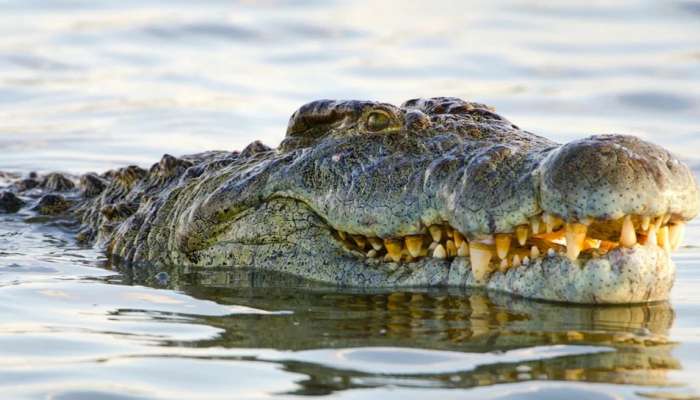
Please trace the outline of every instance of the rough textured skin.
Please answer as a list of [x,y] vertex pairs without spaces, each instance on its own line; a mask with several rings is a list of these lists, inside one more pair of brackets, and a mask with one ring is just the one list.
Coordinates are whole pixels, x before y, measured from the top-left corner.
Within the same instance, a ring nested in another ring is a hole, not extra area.
[[[641,247],[613,251],[598,259],[570,261],[557,253],[527,267],[494,274],[485,284],[476,282],[471,275],[468,258],[457,257],[453,262],[429,258],[402,264],[360,258],[334,238],[332,229],[366,236],[395,237],[421,233],[431,224],[448,223],[468,236],[511,231],[544,211],[568,220],[591,218],[618,218],[625,214],[670,214],[684,221],[697,215],[699,203],[698,188],[690,170],[662,148],[630,136],[612,135],[595,136],[561,146],[517,127],[486,106],[453,98],[407,100],[402,106],[365,101],[315,101],[300,108],[291,118],[286,138],[277,150],[256,142],[239,152],[215,151],[176,158],[166,155],[148,170],[131,166],[100,175],[90,174],[80,177],[79,189],[56,175],[15,181],[12,191],[38,190],[80,192],[68,212],[79,219],[83,227],[78,238],[103,246],[111,255],[128,264],[176,265],[210,267],[244,267],[281,272],[335,285],[384,287],[395,286],[482,286],[539,299],[591,303],[623,303],[666,299],[673,281],[674,267],[667,254]],[[54,198],[50,205],[66,207]]]
[[589,217],[603,219],[613,219],[621,217],[625,214],[654,215],[669,213],[677,215],[684,219],[693,218],[698,206],[698,199],[692,175],[688,168],[662,148],[630,136],[602,135],[566,144],[554,151],[542,162],[541,171],[540,201],[543,208],[566,219]]

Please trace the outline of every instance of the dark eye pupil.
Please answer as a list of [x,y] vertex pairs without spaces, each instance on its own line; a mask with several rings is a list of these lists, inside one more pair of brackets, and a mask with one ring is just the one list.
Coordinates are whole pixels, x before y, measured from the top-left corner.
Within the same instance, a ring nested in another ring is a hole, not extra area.
[[373,113],[369,115],[367,123],[368,129],[372,131],[378,131],[384,129],[389,126],[389,118],[385,115],[381,113]]

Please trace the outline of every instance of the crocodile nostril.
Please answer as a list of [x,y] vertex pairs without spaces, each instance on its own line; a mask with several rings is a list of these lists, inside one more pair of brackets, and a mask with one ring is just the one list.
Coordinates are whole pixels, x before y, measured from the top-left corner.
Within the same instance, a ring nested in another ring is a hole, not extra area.
[[406,113],[404,125],[406,130],[413,131],[423,130],[428,128],[432,125],[428,116],[422,112],[418,110],[411,110]]
[[673,159],[669,159],[666,161],[666,165],[669,170],[672,171],[676,170],[679,165],[679,164],[678,160]]

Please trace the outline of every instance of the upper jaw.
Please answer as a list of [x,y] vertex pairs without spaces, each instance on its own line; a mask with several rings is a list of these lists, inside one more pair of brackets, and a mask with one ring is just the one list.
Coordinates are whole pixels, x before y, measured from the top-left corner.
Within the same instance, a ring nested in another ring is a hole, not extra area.
[[661,147],[632,136],[614,135],[599,135],[568,143],[549,153],[535,172],[538,176],[540,205],[543,209],[568,221],[589,218],[611,220],[630,214],[654,217],[664,215],[672,215],[674,220],[690,220],[696,216],[700,207],[700,196],[696,180],[690,168]]

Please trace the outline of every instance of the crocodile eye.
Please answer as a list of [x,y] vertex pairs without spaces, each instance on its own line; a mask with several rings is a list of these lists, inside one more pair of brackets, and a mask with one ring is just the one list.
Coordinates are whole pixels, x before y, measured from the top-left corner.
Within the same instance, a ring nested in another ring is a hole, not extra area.
[[389,117],[385,112],[377,111],[373,111],[368,115],[366,124],[369,131],[374,132],[380,131],[387,128],[390,125],[391,121]]

